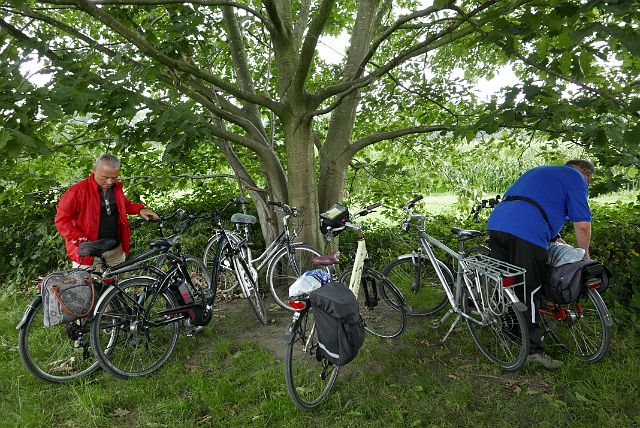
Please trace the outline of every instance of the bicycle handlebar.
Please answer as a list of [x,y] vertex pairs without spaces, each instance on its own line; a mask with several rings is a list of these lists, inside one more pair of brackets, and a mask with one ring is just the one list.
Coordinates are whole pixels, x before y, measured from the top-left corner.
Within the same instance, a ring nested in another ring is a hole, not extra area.
[[479,215],[482,209],[488,208],[493,209],[500,201],[501,197],[498,193],[495,198],[483,199],[480,204],[472,208],[468,218],[472,216],[475,223],[479,223]]
[[355,213],[353,217],[358,217],[367,215],[374,211],[378,207],[382,206],[382,202],[377,202],[364,208],[360,211]]
[[281,209],[285,214],[293,216],[293,217],[297,217],[298,213],[298,211],[296,207],[291,207],[284,203],[280,201],[267,201],[267,204],[270,205],[275,206]]
[[424,198],[423,195],[415,195],[414,198],[405,205],[405,209],[409,209],[414,207],[416,203]]

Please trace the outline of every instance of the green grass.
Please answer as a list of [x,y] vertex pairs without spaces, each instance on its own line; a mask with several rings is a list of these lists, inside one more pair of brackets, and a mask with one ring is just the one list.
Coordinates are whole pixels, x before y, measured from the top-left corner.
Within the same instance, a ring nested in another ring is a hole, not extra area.
[[[588,365],[564,354],[565,367],[552,373],[527,365],[517,373],[503,372],[479,354],[465,328],[459,328],[443,346],[436,344],[445,332],[428,328],[431,318],[411,319],[406,333],[398,340],[383,340],[368,336],[359,357],[342,370],[327,402],[312,413],[300,413],[290,400],[285,388],[281,352],[274,353],[251,339],[270,331],[286,331],[287,316],[276,317],[278,322],[266,327],[258,325],[244,302],[239,313],[220,316],[199,336],[180,339],[175,353],[158,373],[144,378],[121,381],[99,372],[90,377],[62,385],[47,384],[34,379],[23,367],[17,351],[17,323],[27,302],[26,298],[4,297],[0,299],[3,309],[0,315],[0,396],[1,426],[53,426],[72,427],[151,426],[155,427],[194,426],[356,427],[423,426],[453,427],[498,426],[581,426],[628,427],[640,424],[640,366],[638,362],[640,347],[635,332],[618,326],[609,355],[600,363]],[[283,349],[278,341],[271,349]]]

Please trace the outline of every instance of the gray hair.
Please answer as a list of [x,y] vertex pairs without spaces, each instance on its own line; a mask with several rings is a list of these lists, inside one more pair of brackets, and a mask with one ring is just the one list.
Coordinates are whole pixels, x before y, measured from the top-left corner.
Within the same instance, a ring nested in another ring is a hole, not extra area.
[[112,155],[108,154],[103,154],[96,159],[95,167],[96,169],[105,164],[109,167],[116,169],[120,169],[121,163],[120,159]]
[[585,160],[573,159],[575,160],[570,160],[565,163],[565,166],[569,166],[571,167],[576,166],[581,169],[586,169],[592,174],[594,173],[595,169],[595,167],[593,163],[589,161]]

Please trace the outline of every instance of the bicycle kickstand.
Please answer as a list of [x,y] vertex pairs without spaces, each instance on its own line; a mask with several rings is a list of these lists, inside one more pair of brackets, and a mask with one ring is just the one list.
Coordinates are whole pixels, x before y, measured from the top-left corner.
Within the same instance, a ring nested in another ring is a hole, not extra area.
[[[449,309],[445,315],[439,320],[434,321],[430,324],[433,329],[437,329],[455,312],[453,309]],[[444,337],[440,341],[441,344],[444,343],[462,318],[462,315],[459,313],[457,313],[456,318],[452,324],[447,331]]]

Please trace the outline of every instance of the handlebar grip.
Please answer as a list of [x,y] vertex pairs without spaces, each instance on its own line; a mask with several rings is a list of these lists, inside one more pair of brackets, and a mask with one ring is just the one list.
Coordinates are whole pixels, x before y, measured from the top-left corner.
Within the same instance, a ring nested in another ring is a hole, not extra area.
[[237,205],[247,205],[249,203],[247,199],[247,198],[242,197],[242,198],[235,199],[234,202]]
[[413,204],[414,204],[423,199],[425,197],[422,195],[415,195],[413,199],[409,202]]
[[366,211],[370,211],[379,207],[382,205],[382,202],[377,202],[365,208]]

